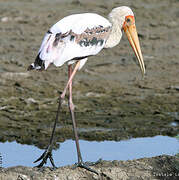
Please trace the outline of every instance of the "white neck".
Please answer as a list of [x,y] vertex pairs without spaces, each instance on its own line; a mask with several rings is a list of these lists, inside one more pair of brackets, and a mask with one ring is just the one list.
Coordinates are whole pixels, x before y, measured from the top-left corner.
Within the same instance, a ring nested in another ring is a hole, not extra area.
[[106,48],[111,48],[119,44],[120,41],[122,36],[121,26],[120,26],[118,21],[114,19],[109,18],[109,20],[112,24],[112,29],[110,34],[106,42],[105,47]]
[[122,7],[119,7],[112,9],[111,13],[108,15],[109,21],[110,21],[112,25],[112,29],[108,39],[107,40],[105,46],[105,48],[111,48],[115,46],[120,42],[122,35],[122,27],[125,20],[125,18],[127,15],[131,15],[134,16],[133,12],[132,11],[129,7],[124,6],[120,6]]

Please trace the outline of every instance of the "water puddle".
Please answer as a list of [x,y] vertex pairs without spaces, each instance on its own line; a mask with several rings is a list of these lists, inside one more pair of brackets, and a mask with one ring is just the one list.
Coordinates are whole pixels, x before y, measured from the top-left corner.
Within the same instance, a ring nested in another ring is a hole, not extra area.
[[[100,157],[104,160],[129,160],[146,157],[152,157],[165,154],[170,155],[174,155],[179,152],[179,141],[175,138],[170,137],[166,136],[154,136],[156,137],[133,138],[129,140],[124,140],[119,142],[111,141],[105,141],[101,142],[80,140],[81,151],[84,161],[97,161]],[[41,155],[45,151],[31,145],[25,145],[19,144],[15,142],[6,142],[4,143],[0,143],[0,153],[2,157],[2,166],[7,167],[20,165],[33,167],[35,164],[32,162]],[[60,143],[60,149],[53,151],[53,155],[55,159],[56,166],[62,166],[74,164],[77,160],[75,142],[72,140],[67,140],[63,143]],[[47,166],[51,166],[48,161]]]
[[175,122],[171,122],[170,125],[174,127],[175,127],[179,126],[179,122],[177,121],[173,121]]

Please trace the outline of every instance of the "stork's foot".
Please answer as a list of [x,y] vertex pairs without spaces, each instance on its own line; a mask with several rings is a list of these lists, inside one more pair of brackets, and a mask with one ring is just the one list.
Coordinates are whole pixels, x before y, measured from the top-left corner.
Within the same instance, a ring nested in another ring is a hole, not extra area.
[[53,167],[53,171],[54,170],[58,167],[55,166],[52,154],[52,153],[51,149],[50,151],[48,147],[43,154],[36,160],[33,162],[35,163],[41,160],[42,160],[40,164],[36,166],[36,167],[40,168],[44,166],[43,165],[47,163],[47,159],[49,159]]
[[102,159],[97,160],[99,161],[93,162],[82,162],[76,163],[74,168],[78,167],[83,168],[89,171],[98,175],[99,175],[99,173],[93,169],[88,166],[93,166],[100,163],[102,160]]

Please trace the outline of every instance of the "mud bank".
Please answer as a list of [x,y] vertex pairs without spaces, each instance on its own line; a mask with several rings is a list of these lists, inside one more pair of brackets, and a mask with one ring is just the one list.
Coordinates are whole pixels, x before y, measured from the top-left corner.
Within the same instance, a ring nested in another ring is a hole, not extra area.
[[4,169],[1,169],[0,174],[0,179],[5,180],[42,180],[46,179],[51,180],[76,180],[80,179],[81,180],[85,179],[86,180],[129,180],[127,179],[145,180],[149,179],[151,180],[155,180],[159,179],[164,180],[177,180],[179,176],[179,158],[175,156],[174,157],[170,156],[164,156],[159,156],[152,158],[146,158],[129,161],[103,161],[96,165],[91,167],[99,173],[99,175],[92,173],[80,168],[74,168],[73,170],[74,166],[68,166],[62,167],[52,171],[50,168],[46,167],[41,169],[25,167],[20,166],[16,167],[12,167]]

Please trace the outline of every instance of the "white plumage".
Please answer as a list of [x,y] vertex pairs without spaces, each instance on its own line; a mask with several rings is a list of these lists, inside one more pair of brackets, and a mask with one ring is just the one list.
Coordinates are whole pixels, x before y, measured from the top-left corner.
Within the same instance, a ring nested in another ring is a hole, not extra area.
[[[60,33],[63,34],[68,33],[71,31],[76,34],[79,35],[83,33],[87,28],[90,29],[96,28],[101,26],[101,27],[105,28],[110,27],[112,26],[110,22],[108,20],[97,14],[91,13],[86,13],[82,14],[77,14],[68,16],[62,19],[52,26],[48,32],[46,34],[42,42],[41,46],[39,50],[39,58],[44,61],[45,67],[46,70],[48,66],[51,62],[52,63],[56,66],[62,66],[65,62],[69,61],[69,65],[75,62],[74,58],[78,58],[85,57],[84,59],[80,60],[80,66],[79,68],[80,70],[87,60],[87,56],[95,55],[100,52],[103,48],[107,39],[107,37],[103,39],[104,41],[102,44],[98,43],[98,45],[81,46],[75,41],[71,41],[70,38],[71,36],[69,35],[61,40],[56,47],[53,46],[53,42],[55,41],[56,34]],[[41,67],[36,66],[36,69],[41,68]]]
[[111,26],[111,24],[108,20],[101,16],[95,13],[83,13],[81,14],[76,14],[70,15],[66,17],[65,17],[59,21],[50,28],[50,31],[53,33],[58,33],[60,32],[65,33],[69,31],[69,30],[73,30],[73,32],[79,34],[83,33],[86,29],[87,28],[92,29],[90,28],[96,27],[100,25],[105,26],[103,27]]
[[[103,17],[99,15],[94,13],[90,13],[76,14],[65,17],[52,26],[46,34],[43,40],[36,59],[34,63],[29,66],[28,70],[35,69],[42,70],[48,68],[49,64],[53,63],[56,67],[61,66],[65,63],[72,64],[79,60],[80,61],[80,65],[78,69],[81,69],[84,64],[86,63],[88,56],[96,55],[104,48],[110,48],[116,46],[120,42],[122,35],[122,28],[125,31],[139,61],[142,73],[145,73],[145,69],[138,39],[136,29],[132,30],[135,25],[134,15],[132,11],[129,7],[123,6],[122,7],[114,8],[109,15],[108,20]],[[126,21],[130,19],[131,22]]]

